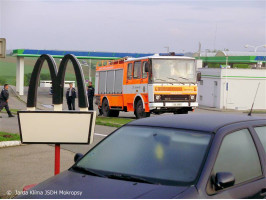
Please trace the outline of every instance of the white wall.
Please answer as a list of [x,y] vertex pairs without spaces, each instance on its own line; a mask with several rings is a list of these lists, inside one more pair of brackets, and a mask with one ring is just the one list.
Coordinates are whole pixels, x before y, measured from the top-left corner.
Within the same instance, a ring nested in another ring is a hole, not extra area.
[[[202,68],[204,69],[199,69],[202,74],[203,85],[199,84],[199,95],[198,97],[199,105],[211,107],[215,107],[221,109],[227,109],[250,110],[259,82],[260,84],[254,105],[254,109],[266,109],[266,69],[206,69]],[[215,98],[215,87],[214,81],[217,81],[217,89],[216,87],[217,98]],[[228,90],[226,90],[226,81],[228,84]],[[203,96],[201,101],[200,96]]]
[[[220,71],[219,69],[215,69],[207,68],[209,69],[203,68],[198,70],[202,73],[202,81],[198,84],[198,88],[199,92],[198,99],[199,105],[210,107],[213,107],[220,108],[220,98],[221,86]],[[216,86],[215,82],[216,80],[217,84]]]

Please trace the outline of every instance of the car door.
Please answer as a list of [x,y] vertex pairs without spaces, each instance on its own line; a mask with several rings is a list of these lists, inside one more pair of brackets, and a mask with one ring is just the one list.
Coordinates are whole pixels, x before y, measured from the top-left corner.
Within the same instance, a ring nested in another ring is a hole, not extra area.
[[[250,128],[246,127],[231,131],[223,136],[215,161],[210,174],[208,183],[206,189],[207,194],[211,198],[263,198],[262,192],[265,186],[265,176],[263,172],[263,164],[264,160],[262,160],[258,153],[258,150],[252,134]],[[222,189],[217,189],[215,186],[214,176],[219,172],[228,172],[232,173],[235,179],[235,182],[233,186]]]
[[254,134],[255,138],[256,136],[257,142],[257,146],[259,146],[261,151],[260,150],[262,157],[261,159],[264,160],[264,176],[265,174],[264,182],[264,186],[261,191],[260,196],[265,198],[266,200],[266,123],[264,122],[265,123],[258,122],[253,126]]

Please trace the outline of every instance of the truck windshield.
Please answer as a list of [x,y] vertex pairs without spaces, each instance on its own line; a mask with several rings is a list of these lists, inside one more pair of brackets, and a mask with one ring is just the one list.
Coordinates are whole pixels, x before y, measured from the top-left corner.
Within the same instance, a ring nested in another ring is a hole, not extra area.
[[185,83],[190,82],[195,83],[196,81],[196,73],[194,60],[176,59],[153,59],[152,62],[152,81],[155,82],[178,82]]
[[134,177],[134,180],[144,180],[151,183],[166,185],[180,185],[185,186],[194,184],[202,164],[211,139],[211,134],[203,133],[192,131],[165,128],[134,126],[124,126],[111,135],[88,153],[77,163],[77,167],[85,168],[101,174],[107,178],[118,177]]

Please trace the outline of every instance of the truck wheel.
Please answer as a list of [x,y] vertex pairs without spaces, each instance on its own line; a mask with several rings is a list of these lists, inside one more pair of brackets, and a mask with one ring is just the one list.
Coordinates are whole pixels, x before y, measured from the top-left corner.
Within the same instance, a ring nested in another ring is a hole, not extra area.
[[119,110],[111,110],[110,113],[111,111],[110,116],[113,117],[118,117],[119,115]]
[[143,109],[143,104],[141,100],[139,100],[136,105],[135,110],[135,115],[137,119],[148,117],[150,116],[150,115],[149,111],[148,113],[146,113],[144,107]]
[[108,117],[110,117],[111,112],[109,107],[108,100],[106,99],[104,99],[102,103],[102,110],[103,116]]

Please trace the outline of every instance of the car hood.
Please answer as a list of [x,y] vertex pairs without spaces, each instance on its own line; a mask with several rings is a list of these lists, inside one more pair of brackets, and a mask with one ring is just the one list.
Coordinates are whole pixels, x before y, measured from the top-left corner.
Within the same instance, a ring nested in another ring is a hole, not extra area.
[[50,178],[27,191],[22,195],[15,197],[18,198],[31,198],[35,199],[44,198],[53,198],[51,199],[60,198],[70,199],[77,198],[104,199],[113,199],[111,198],[120,199],[147,198],[158,198],[163,199],[172,198],[183,192],[188,187],[156,185],[150,184],[119,180],[112,179],[86,175],[70,171],[66,171],[58,175]]

